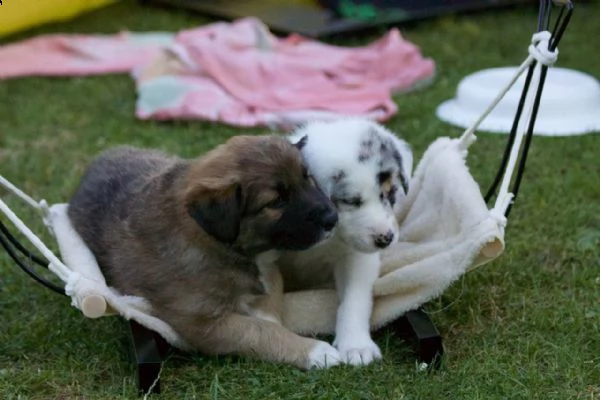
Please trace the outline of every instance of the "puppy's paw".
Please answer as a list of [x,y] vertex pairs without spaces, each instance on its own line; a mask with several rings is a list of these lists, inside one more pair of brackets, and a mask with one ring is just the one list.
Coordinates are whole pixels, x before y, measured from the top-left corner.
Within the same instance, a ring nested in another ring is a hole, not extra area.
[[368,365],[374,361],[382,358],[381,351],[375,342],[370,338],[368,337],[361,340],[336,340],[333,345],[338,349],[343,362],[351,365],[358,366]]
[[339,352],[332,346],[325,342],[315,340],[316,344],[312,348],[308,355],[307,367],[308,369],[315,368],[328,368],[340,364],[342,361]]

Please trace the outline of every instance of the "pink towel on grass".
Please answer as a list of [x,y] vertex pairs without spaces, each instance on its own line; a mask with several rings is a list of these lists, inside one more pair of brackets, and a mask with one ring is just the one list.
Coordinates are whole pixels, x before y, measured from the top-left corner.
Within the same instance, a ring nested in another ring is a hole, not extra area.
[[366,46],[353,48],[328,45],[293,34],[285,38],[279,38],[271,34],[263,23],[254,18],[245,18],[231,23],[220,22],[181,32],[176,35],[155,33],[147,34],[125,33],[110,36],[48,35],[0,47],[0,78],[34,75],[85,75],[124,72],[131,72],[136,80],[138,95],[136,114],[139,119],[201,119],[219,121],[238,126],[273,125],[294,125],[315,119],[326,119],[349,115],[359,115],[384,121],[398,111],[391,94],[407,91],[432,78],[435,70],[433,61],[422,56],[418,48],[402,38],[397,29],[392,29],[381,38]]
[[128,72],[137,65],[148,63],[160,53],[164,47],[171,43],[174,35],[161,33],[149,33],[139,34],[123,32],[115,35],[76,35],[56,34],[44,35],[0,47],[0,79],[28,76],[72,76],[93,75],[111,73],[124,73]]

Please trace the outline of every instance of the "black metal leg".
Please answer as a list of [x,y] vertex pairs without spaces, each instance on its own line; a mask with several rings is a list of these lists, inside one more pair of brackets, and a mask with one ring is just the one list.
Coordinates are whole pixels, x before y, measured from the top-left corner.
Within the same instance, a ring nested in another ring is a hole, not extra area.
[[151,331],[134,321],[130,319],[129,324],[133,350],[137,371],[138,388],[140,392],[160,394],[160,385],[159,374],[162,360],[161,353],[161,349],[163,356],[166,348],[160,349],[161,345],[157,338],[157,334]]
[[396,320],[392,325],[397,332],[408,339],[412,342],[419,361],[426,363],[431,367],[435,369],[439,368],[443,354],[444,353],[442,339],[433,322],[423,310],[419,309],[408,312],[404,315]]
[[[158,334],[131,320],[129,324],[133,350],[137,370],[138,390],[143,393],[160,393],[160,383],[159,374],[162,360],[171,348],[169,344]],[[410,311],[390,324],[391,328],[414,344],[415,352],[419,361],[427,363],[433,369],[438,369],[444,352],[442,338],[426,312],[419,310]]]

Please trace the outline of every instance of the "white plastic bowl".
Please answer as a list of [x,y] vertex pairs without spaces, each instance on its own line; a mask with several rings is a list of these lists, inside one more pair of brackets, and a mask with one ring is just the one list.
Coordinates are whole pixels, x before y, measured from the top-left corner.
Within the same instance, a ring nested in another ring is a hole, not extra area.
[[[570,136],[600,131],[600,82],[591,76],[575,70],[553,67],[548,70],[533,134],[547,136]],[[441,104],[436,111],[438,118],[451,124],[466,128],[478,118],[491,103],[494,98],[510,80],[516,71],[516,67],[503,67],[482,70],[467,76],[458,85],[456,97]],[[478,130],[499,133],[506,133],[510,132],[525,79],[526,71],[520,77],[503,99],[481,124]],[[531,85],[529,90],[534,92],[538,88]],[[527,106],[523,112],[523,117],[527,117]]]

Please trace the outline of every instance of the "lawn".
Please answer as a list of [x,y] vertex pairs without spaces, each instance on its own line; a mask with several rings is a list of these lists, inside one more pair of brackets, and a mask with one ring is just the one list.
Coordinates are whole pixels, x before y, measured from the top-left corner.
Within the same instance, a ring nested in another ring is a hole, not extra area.
[[[294,368],[245,359],[175,354],[164,363],[162,375],[163,392],[155,398],[180,399],[600,399],[600,134],[563,138],[535,137],[520,195],[510,217],[506,233],[507,249],[499,259],[466,275],[426,308],[444,337],[446,354],[440,371],[429,374],[418,371],[405,343],[391,333],[378,338],[385,360],[364,368],[341,367],[323,371],[300,372]],[[86,165],[98,151],[122,143],[158,148],[185,156],[195,156],[239,133],[267,133],[266,129],[241,129],[205,122],[154,123],[134,119],[134,85],[126,74],[80,78],[27,78],[0,82],[0,173],[35,197],[58,203],[68,199]],[[137,397],[133,368],[127,354],[126,325],[120,318],[86,319],[63,298],[34,283],[0,251],[0,399],[126,399]],[[462,132],[435,119],[435,106],[452,96],[460,78],[478,69],[517,64],[523,59],[537,17],[535,6],[426,20],[403,28],[403,34],[437,62],[436,82],[422,91],[396,96],[400,112],[386,124],[413,144],[417,160],[430,142],[440,136],[457,136]],[[128,0],[65,23],[50,25],[8,38],[5,42],[49,32],[113,33],[122,30],[177,30],[209,22],[200,16],[184,12],[139,6]],[[597,38],[600,31],[600,2],[579,3],[560,48],[559,66],[599,75],[600,67]],[[494,176],[506,136],[481,133],[469,156],[470,171],[485,190]],[[29,211],[12,198],[9,204],[41,233],[43,228]],[[382,32],[367,37],[336,39],[339,44],[364,44]]]

